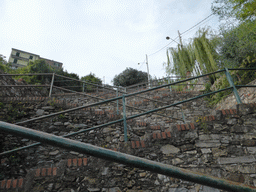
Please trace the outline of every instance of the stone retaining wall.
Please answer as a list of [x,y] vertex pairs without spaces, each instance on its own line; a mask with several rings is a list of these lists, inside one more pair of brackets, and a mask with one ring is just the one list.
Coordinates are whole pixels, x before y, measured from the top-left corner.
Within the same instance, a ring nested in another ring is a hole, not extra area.
[[[185,123],[171,123],[167,124],[165,119],[159,124],[148,117],[144,117],[138,120],[128,121],[128,145],[124,143],[123,128],[122,124],[113,125],[97,130],[92,130],[83,134],[72,137],[73,139],[106,148],[168,164],[247,184],[252,186],[256,185],[255,171],[256,167],[256,144],[255,131],[256,115],[254,111],[255,105],[239,105],[236,110],[224,110],[206,113],[202,116],[191,113],[191,122]],[[53,147],[44,145],[22,151],[18,157],[22,157],[24,161],[12,176],[1,181],[1,191],[52,191],[139,191],[143,192],[148,191],[221,191],[203,186],[130,167],[92,157],[72,151],[68,151]],[[105,122],[109,119],[117,119],[122,117],[115,115],[114,111],[105,106],[101,108],[92,108],[85,110],[81,110],[60,116],[49,118],[47,120],[28,123],[23,126],[59,135],[63,135],[89,127],[95,126]],[[36,102],[32,105],[28,103],[24,106],[31,117],[44,115],[61,110],[63,104],[72,107],[80,105],[72,102],[56,102],[54,106],[50,105],[48,100]],[[26,139],[7,136],[5,142],[13,143],[18,142],[20,146],[33,143]],[[1,166],[13,166],[10,158],[3,159]]]

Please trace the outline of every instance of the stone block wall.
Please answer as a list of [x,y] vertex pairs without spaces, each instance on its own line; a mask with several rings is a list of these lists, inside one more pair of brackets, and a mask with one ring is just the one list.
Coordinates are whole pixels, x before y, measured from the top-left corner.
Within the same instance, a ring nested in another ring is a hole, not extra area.
[[[256,117],[254,105],[239,105],[236,110],[223,110],[214,112],[215,115],[202,114],[208,116],[199,116],[186,123],[174,123],[166,125],[165,120],[160,123],[150,121],[150,117],[144,117],[138,121],[128,121],[129,128],[128,135],[129,140],[127,144],[124,143],[123,128],[122,123],[91,131],[72,137],[73,139],[117,151],[199,172],[255,186],[256,180],[255,172],[256,166],[256,146],[255,129]],[[2,180],[0,191],[119,191],[191,191],[221,191],[193,183],[138,169],[92,157],[72,151],[65,150],[51,146],[44,145],[22,151],[19,157],[23,158],[22,164],[17,169]],[[26,124],[23,126],[59,135],[65,135],[83,129],[104,123],[108,120],[114,120],[122,117],[114,115],[113,110],[106,108],[93,108],[78,111]],[[40,116],[61,110],[63,104],[67,107],[79,106],[71,102],[56,102],[56,106],[51,106],[46,100],[26,107],[28,113],[32,116]],[[7,136],[5,142],[18,142],[20,146],[34,143],[26,139]],[[10,157],[2,159],[1,166],[13,166]],[[192,111],[190,116],[195,117]]]

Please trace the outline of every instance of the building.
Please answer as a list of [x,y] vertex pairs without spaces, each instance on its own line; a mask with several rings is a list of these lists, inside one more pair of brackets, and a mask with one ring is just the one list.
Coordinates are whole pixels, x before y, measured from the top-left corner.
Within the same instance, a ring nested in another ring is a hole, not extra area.
[[30,61],[34,61],[40,59],[44,59],[48,65],[49,65],[55,68],[61,69],[63,65],[63,63],[48,59],[40,57],[40,55],[35,54],[31,53],[16,49],[12,48],[12,49],[8,62],[9,63],[11,64],[11,67],[15,69],[15,68],[24,67],[28,65]]

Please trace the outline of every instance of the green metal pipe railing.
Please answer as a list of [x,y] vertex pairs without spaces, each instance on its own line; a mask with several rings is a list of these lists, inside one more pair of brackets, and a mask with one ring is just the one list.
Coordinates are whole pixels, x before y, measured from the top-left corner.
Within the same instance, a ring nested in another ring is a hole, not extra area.
[[226,67],[225,70],[225,74],[229,83],[232,88],[233,86],[233,92],[236,98],[237,103],[239,104],[243,103],[242,102],[236,88],[236,86],[235,86],[231,76],[228,69]]
[[[43,116],[29,120],[28,120],[21,122],[15,123],[18,125],[32,121],[48,118],[49,117],[58,115],[74,111],[82,109],[89,107],[90,107],[103,104],[109,102],[115,101],[123,98],[121,97],[123,96],[118,96],[120,97],[117,97],[106,100],[96,103],[88,105],[86,105],[70,109],[55,113]],[[176,82],[172,83],[164,85],[158,87],[152,88],[148,90],[145,90],[138,92],[125,95],[125,97],[127,97],[134,96],[138,94],[147,92],[158,89],[168,86],[177,84],[179,82]],[[74,91],[62,88],[55,86],[52,87],[56,88],[73,92],[76,92]],[[94,97],[90,95],[82,93],[79,93],[90,97],[91,97],[99,99],[103,99],[102,98]],[[199,78],[205,76],[209,75],[207,74],[197,77]],[[189,80],[182,80],[184,81],[180,81],[180,82],[184,82]],[[189,78],[192,79],[196,79],[194,78]],[[223,71],[225,70],[220,70]],[[211,74],[213,73],[208,73]],[[216,71],[215,73],[217,73]]]
[[[179,102],[166,106],[152,110],[139,114],[133,116],[127,117],[126,117],[125,121],[128,120],[135,118],[155,112],[159,111],[166,108],[172,107],[191,101],[207,96],[218,93],[219,92],[228,90],[233,88],[234,87],[229,87],[227,88],[212,92],[206,94],[191,98],[190,99]],[[96,129],[122,122],[124,121],[124,117],[123,119],[121,119],[104,124],[96,126],[91,128],[85,129],[63,136],[64,137],[70,137],[79,134]],[[40,145],[40,143],[35,143],[37,144],[34,144],[23,147],[18,148],[0,153],[0,156],[6,155],[11,153],[15,152],[32,147]],[[64,111],[55,113],[55,114],[60,115],[58,114],[66,113],[78,108],[72,108],[74,109],[65,110],[65,113]],[[40,116],[42,117],[34,118],[37,120],[49,117],[51,114],[50,115]],[[22,124],[30,121],[28,120],[26,121],[20,122],[20,124]],[[85,106],[80,106],[82,107],[77,107],[80,108]],[[17,122],[16,125],[19,125]],[[122,96],[121,96],[122,98],[124,97]],[[93,104],[92,104],[90,105],[95,105]],[[126,133],[125,133],[123,134],[128,134]]]
[[[169,105],[152,110],[143,113],[128,117],[122,119],[98,126],[88,129],[77,132],[76,131],[73,135],[82,133],[83,132],[94,129],[103,127],[114,124],[119,122],[124,121],[124,130],[126,131],[126,120],[135,118],[152,113],[171,107],[187,102],[207,96],[223,91],[225,91],[234,88],[233,86],[227,88],[216,91],[198,96],[184,101]],[[108,102],[112,102],[121,98],[126,97],[133,96],[142,92],[146,92],[149,90],[145,90],[139,92],[121,96],[122,97],[118,97],[107,100],[101,101],[103,102],[96,103],[89,105],[78,107],[71,109],[47,115],[17,123],[15,124],[21,124],[29,122],[46,118],[57,115],[74,111],[79,110],[84,108],[98,105],[103,104]],[[172,83],[165,85],[149,89],[153,90],[161,88],[167,86],[177,84],[181,82],[184,82],[189,80],[198,78],[202,77],[221,72],[225,71],[226,73],[226,69],[218,71],[211,73],[205,74],[197,77],[193,77],[188,79],[177,82]],[[8,151],[5,152],[0,154],[0,156],[6,154],[21,150],[23,149],[23,147],[17,149]],[[29,145],[31,146],[27,146],[24,148],[29,148],[35,145]],[[127,133],[126,132],[123,134],[127,135]],[[232,83],[232,78],[231,81]]]
[[164,109],[178,105],[191,101],[207,96],[218,93],[219,92],[225,91],[233,88],[234,87],[230,87],[226,88],[212,92],[197,96],[183,101],[175,103],[176,104],[171,104],[166,106],[155,109],[139,114],[133,116],[127,117],[127,120],[135,118],[141,116],[146,115],[150,113],[156,112]]
[[256,68],[228,68],[228,70],[231,70],[229,71],[234,70],[256,70]]
[[54,74],[52,73],[32,73],[28,74],[0,74],[0,76],[38,76],[49,75],[50,76]]
[[242,87],[248,87],[249,88],[256,87],[256,85],[236,85],[234,86],[239,88]]
[[[55,86],[52,87],[66,91],[68,91],[82,95],[83,95],[96,99],[106,101],[108,101],[104,99],[99,97],[89,95],[85,93],[82,93],[78,92],[63,88]],[[150,100],[151,101],[157,102],[165,104],[168,104],[165,102],[159,101],[151,99],[146,98],[144,97],[138,96],[138,97]],[[177,120],[182,120],[180,119],[171,117],[163,114],[158,114],[157,112],[157,115],[164,117],[165,117]],[[133,106],[127,105],[125,106],[131,108],[142,111],[146,111],[146,110],[135,107]],[[60,113],[52,113],[52,114],[49,115],[55,116],[60,114]],[[29,120],[30,122],[35,120],[34,119],[32,119]],[[91,106],[85,105],[83,106],[89,107]],[[65,113],[67,111],[63,111],[63,113],[61,113],[61,114]],[[115,97],[117,98],[117,103],[119,97]],[[125,92],[120,92],[123,93]],[[109,101],[112,102],[114,101]],[[99,105],[101,104],[100,102]],[[75,109],[78,110],[80,109]],[[37,120],[39,119],[35,119],[36,120]],[[122,97],[121,95],[120,97]],[[114,99],[113,97],[112,99]],[[42,115],[41,117],[43,117]],[[47,116],[46,118],[48,118]],[[184,119],[183,120],[184,122]]]
[[0,87],[50,87],[50,85],[0,85]]
[[96,87],[98,87],[106,89],[113,91],[115,91],[114,88],[113,90],[114,86],[110,86],[111,87],[113,88],[111,88],[110,89],[108,84],[108,86],[104,86],[96,84],[91,83],[87,81],[83,81],[76,79],[75,79],[68,77],[56,74],[55,73],[56,76],[61,77],[67,79],[68,79],[79,82],[84,83],[95,86]]
[[65,149],[70,150],[89,155],[106,160],[107,160],[146,170],[172,177],[212,187],[228,191],[237,192],[256,192],[256,188],[239,183],[234,182],[200,173],[195,172],[165,164],[122,153],[102,148],[88,144],[57,136],[39,131],[34,130],[0,121],[0,130],[3,132],[14,135],[26,138],[57,147],[60,147]]

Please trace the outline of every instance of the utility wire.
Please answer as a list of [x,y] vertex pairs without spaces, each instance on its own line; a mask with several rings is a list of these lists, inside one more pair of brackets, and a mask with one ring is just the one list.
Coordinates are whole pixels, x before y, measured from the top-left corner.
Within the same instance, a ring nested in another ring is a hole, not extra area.
[[191,30],[195,27],[199,25],[199,24],[203,22],[207,19],[213,15],[213,12],[212,14],[208,16],[204,19],[199,22],[187,30],[180,34],[182,35]]
[[[182,35],[188,32],[203,22],[209,18],[213,15],[215,15],[213,13],[211,14],[196,24],[187,30],[181,33],[181,35]],[[151,56],[159,52],[167,47],[174,42],[180,37],[178,35],[176,38],[172,39],[172,41],[157,51],[153,53],[148,55],[149,56]]]
[[159,50],[147,56],[151,56],[159,52],[170,45],[171,43],[175,42],[175,40],[179,37],[177,37],[174,39],[169,43]]
[[[199,25],[198,26],[199,28],[202,24],[203,25],[209,21],[211,19],[207,18],[209,19],[205,21]],[[183,37],[189,33],[195,29],[196,28],[192,29],[185,34],[185,35],[183,33]]]

